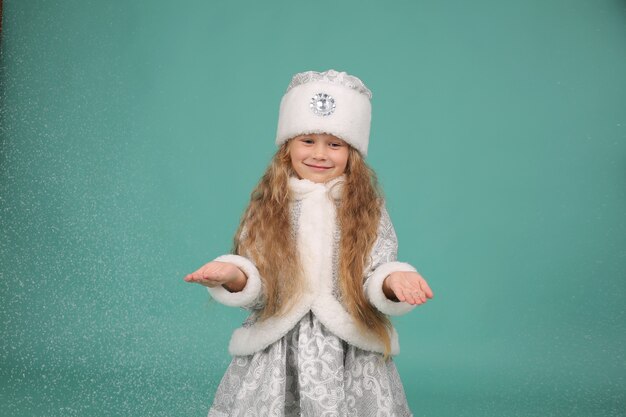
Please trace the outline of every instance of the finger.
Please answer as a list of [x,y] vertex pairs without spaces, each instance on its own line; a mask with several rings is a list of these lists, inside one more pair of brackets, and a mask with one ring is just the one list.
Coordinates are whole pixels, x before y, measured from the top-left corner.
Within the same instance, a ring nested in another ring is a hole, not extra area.
[[415,298],[421,300],[419,301],[423,301],[423,295],[422,297],[423,292],[418,282],[414,280],[409,280],[411,281],[408,281],[406,286],[408,290],[412,293]]
[[201,280],[203,277],[203,275],[202,270],[199,270],[194,272],[190,275],[192,275],[192,279],[195,281]]
[[201,279],[207,278],[213,274],[213,268],[207,267],[209,268],[207,268],[204,267],[197,271],[197,277]]
[[198,284],[199,284],[206,287],[213,288],[221,285],[221,283],[207,280],[207,281],[198,282]]
[[423,304],[425,302],[425,298],[423,296],[421,292],[417,292],[413,294],[416,300],[416,304],[419,305]]
[[421,280],[420,285],[425,294],[428,298],[433,298],[434,294],[432,290],[429,286],[427,282],[425,280]]
[[226,281],[221,276],[213,274],[211,275],[207,274],[198,280],[199,283],[203,283],[212,284],[213,286],[220,285]]
[[191,274],[190,282],[201,283],[213,281],[215,281],[218,277],[213,276],[212,274],[201,272],[198,272]]
[[416,293],[417,292],[423,292],[423,291],[418,280],[412,280],[407,283],[407,284],[410,288],[412,292]]
[[408,288],[416,302],[416,304],[421,304],[427,301],[426,300],[424,293],[418,285],[414,283],[411,283],[411,284]]
[[223,281],[225,276],[225,270],[222,264],[211,264],[201,272],[204,279],[208,279],[212,280]]
[[399,289],[395,287],[392,287],[392,289],[396,297],[400,302],[404,302],[406,299],[406,298],[402,289]]
[[415,290],[414,293],[416,297],[417,298],[422,302],[420,303],[425,303],[426,301],[426,296],[424,292],[420,287],[419,289]]
[[418,302],[417,301],[414,294],[408,289],[405,289],[403,292],[405,295],[406,302],[412,305],[414,305]]

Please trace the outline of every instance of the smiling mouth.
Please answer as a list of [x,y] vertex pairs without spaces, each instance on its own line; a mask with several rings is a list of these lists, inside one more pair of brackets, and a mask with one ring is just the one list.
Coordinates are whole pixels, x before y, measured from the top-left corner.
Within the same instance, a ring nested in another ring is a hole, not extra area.
[[329,169],[333,167],[316,166],[314,165],[305,164],[306,166],[319,169]]

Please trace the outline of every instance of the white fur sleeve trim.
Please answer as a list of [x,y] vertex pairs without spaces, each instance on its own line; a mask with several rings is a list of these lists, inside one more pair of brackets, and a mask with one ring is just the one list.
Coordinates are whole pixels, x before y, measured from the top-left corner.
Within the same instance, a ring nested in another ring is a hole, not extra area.
[[409,264],[401,262],[387,262],[377,267],[369,278],[365,284],[365,292],[370,302],[380,311],[385,314],[392,315],[402,315],[412,310],[416,306],[405,302],[393,301],[387,298],[383,291],[383,282],[388,275],[393,272],[416,272],[416,269]]
[[230,292],[221,285],[213,288],[207,287],[208,291],[213,298],[223,304],[235,307],[244,307],[253,303],[259,295],[262,289],[262,285],[259,273],[256,267],[251,261],[244,257],[237,255],[228,254],[218,257],[213,261],[226,262],[234,264],[246,274],[247,278],[246,284],[242,290],[238,292]]

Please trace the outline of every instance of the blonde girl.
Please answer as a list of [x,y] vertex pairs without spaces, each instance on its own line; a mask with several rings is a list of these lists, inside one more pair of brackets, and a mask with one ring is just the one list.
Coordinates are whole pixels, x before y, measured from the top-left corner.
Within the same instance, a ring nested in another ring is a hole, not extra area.
[[227,305],[246,308],[251,312],[243,326],[234,331],[228,348],[233,358],[217,390],[208,416],[411,416],[400,379],[391,356],[399,352],[398,336],[388,316],[404,314],[433,297],[433,291],[412,265],[396,261],[397,241],[375,174],[364,161],[368,149],[371,113],[371,93],[361,80],[344,72],[329,70],[324,72],[309,71],[295,75],[281,101],[276,141],[278,149],[265,173],[254,190],[235,237],[233,253],[221,256],[185,277],[185,281],[205,285],[214,299]]

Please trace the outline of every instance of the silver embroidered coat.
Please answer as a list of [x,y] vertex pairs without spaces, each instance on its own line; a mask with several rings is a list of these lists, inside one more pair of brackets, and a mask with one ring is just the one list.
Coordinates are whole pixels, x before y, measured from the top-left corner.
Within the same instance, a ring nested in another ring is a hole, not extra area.
[[[339,200],[344,177],[340,176],[324,184],[315,183],[305,179],[290,178],[289,185],[294,199],[291,210],[299,256],[310,291],[304,294],[300,302],[285,315],[257,321],[258,311],[263,302],[262,280],[253,262],[245,257],[231,254],[218,257],[216,261],[231,262],[243,270],[249,279],[241,292],[232,293],[220,286],[207,289],[214,299],[227,305],[243,307],[251,310],[251,314],[242,327],[234,331],[229,346],[229,352],[234,356],[251,355],[264,349],[285,336],[304,317],[310,312],[332,333],[344,341],[365,351],[382,353],[384,349],[382,342],[372,335],[362,333],[350,315],[341,304],[337,283],[339,231],[336,225],[336,209],[335,200]],[[411,265],[396,261],[397,249],[396,235],[387,211],[383,207],[377,239],[370,255],[370,261],[364,273],[364,290],[369,301],[382,313],[390,315],[404,314],[415,307],[407,303],[390,301],[382,292],[382,282],[393,271],[416,271]],[[390,332],[391,342],[391,354],[399,353],[398,335],[393,327]]]
[[[341,194],[341,177],[324,185],[293,179],[289,183],[294,196],[291,213],[300,257],[312,290],[292,313],[265,325],[257,321],[258,313],[264,302],[260,277],[252,262],[243,257],[228,255],[217,259],[234,263],[246,272],[248,281],[241,293],[231,293],[217,289],[209,290],[215,298],[229,305],[237,305],[250,309],[251,314],[242,327],[234,333],[229,349],[234,356],[218,388],[207,417],[286,417],[309,416],[339,417],[348,416],[371,417],[411,417],[404,390],[393,360],[383,360],[381,344],[358,332],[350,317],[341,305],[337,282],[339,232],[335,226],[335,201]],[[413,308],[405,303],[393,303],[382,294],[382,281],[393,270],[415,270],[409,265],[396,262],[397,243],[395,233],[387,212],[383,210],[376,242],[372,250],[369,264],[365,271],[365,292],[374,306],[386,314],[400,314]],[[397,353],[397,336],[392,332],[393,352]]]

